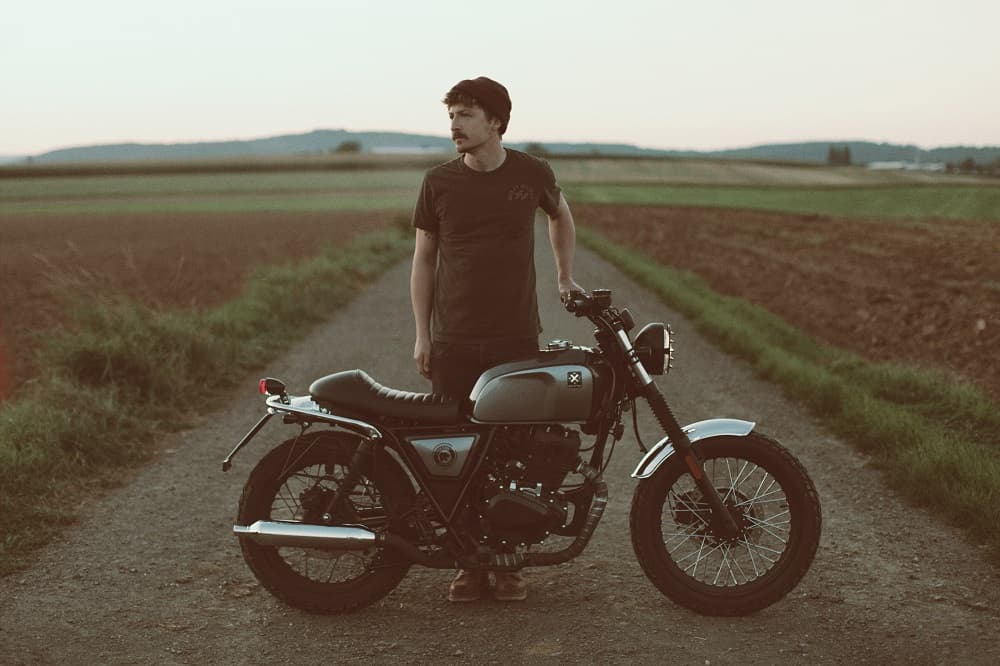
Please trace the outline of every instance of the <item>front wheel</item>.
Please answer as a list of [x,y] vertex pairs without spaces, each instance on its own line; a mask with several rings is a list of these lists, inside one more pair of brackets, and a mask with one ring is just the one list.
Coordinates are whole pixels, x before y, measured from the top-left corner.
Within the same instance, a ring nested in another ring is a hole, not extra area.
[[[396,587],[408,571],[408,564],[388,560],[387,554],[381,549],[341,551],[293,547],[264,546],[242,535],[240,543],[244,558],[261,584],[273,594],[290,605],[312,612],[339,612],[355,609],[380,599]],[[326,505],[346,477],[359,440],[355,437],[333,432],[317,432],[289,440],[268,453],[252,471],[240,499],[238,522],[248,526],[258,520],[321,523]],[[376,532],[390,530],[406,533],[398,516],[413,504],[414,492],[408,478],[395,462],[382,451],[375,455],[371,471],[366,471],[348,494],[334,518],[337,524],[363,525]]]
[[817,550],[821,528],[820,502],[813,483],[798,460],[777,442],[755,431],[746,437],[719,436],[695,443],[705,473],[740,526],[738,536],[723,538],[713,530],[712,511],[680,455],[671,456],[651,478],[641,480],[635,492],[630,515],[630,529],[636,556],[646,575],[660,591],[677,603],[705,615],[730,616],[751,614],[776,602],[795,587],[807,571]]

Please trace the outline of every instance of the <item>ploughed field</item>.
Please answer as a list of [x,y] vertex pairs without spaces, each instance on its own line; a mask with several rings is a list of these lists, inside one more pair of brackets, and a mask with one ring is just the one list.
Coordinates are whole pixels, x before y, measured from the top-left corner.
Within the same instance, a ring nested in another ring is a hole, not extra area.
[[[755,302],[817,338],[875,360],[896,360],[950,371],[975,383],[994,398],[1000,397],[1000,368],[995,351],[1000,345],[1000,225],[992,222],[937,219],[857,219],[743,209],[574,203],[576,222],[646,253],[661,262],[697,273],[718,291]],[[14,385],[31,375],[32,350],[40,333],[71,322],[73,301],[119,293],[159,307],[201,308],[217,304],[236,296],[255,267],[313,256],[326,245],[344,243],[354,235],[401,223],[407,214],[397,211],[244,212],[237,213],[199,212],[88,215],[47,213],[6,216],[0,225],[0,332],[14,371]]]
[[577,224],[598,231],[613,240],[642,252],[660,262],[699,274],[716,291],[754,302],[818,339],[855,352],[871,360],[889,360],[944,370],[971,382],[995,399],[1000,398],[1000,366],[996,351],[1000,346],[1000,226],[997,222],[935,219],[852,219],[813,214],[671,206],[634,206],[578,204],[572,206]]
[[8,364],[6,381],[0,368],[0,396],[33,374],[33,351],[49,331],[72,324],[73,306],[95,297],[128,297],[158,308],[201,308],[213,306],[237,296],[257,267],[315,256],[325,247],[344,245],[358,234],[388,228],[400,214],[386,211],[262,212],[251,211],[236,213],[146,213],[90,215],[52,213],[8,215],[0,223],[0,365],[5,348]]

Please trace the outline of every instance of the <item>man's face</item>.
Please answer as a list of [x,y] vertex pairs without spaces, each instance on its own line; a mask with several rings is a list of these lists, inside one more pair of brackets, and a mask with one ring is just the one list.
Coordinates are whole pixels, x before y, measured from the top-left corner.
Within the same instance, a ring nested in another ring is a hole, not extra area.
[[488,120],[483,108],[461,104],[454,104],[448,107],[448,112],[451,123],[451,131],[452,139],[459,153],[466,153],[486,143],[492,136],[497,135],[500,122]]

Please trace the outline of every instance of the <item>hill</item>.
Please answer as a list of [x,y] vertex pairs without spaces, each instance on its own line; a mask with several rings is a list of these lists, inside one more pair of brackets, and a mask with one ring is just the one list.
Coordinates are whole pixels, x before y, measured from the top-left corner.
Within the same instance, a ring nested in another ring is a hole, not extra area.
[[130,143],[77,147],[55,150],[33,157],[36,163],[95,162],[122,161],[210,159],[257,156],[313,155],[333,152],[345,142],[354,141],[360,143],[362,151],[369,152],[380,150],[415,152],[443,152],[452,150],[452,142],[445,137],[387,132],[368,132],[360,133],[343,130],[316,130],[308,133],[247,140],[167,144],[148,144]]
[[881,143],[858,141],[817,141],[804,143],[763,145],[739,149],[717,151],[709,154],[716,157],[751,159],[772,159],[811,162],[826,162],[830,146],[850,148],[852,163],[865,164],[873,162],[921,162],[959,163],[969,157],[979,164],[987,164],[1000,157],[1000,147],[978,147],[956,146],[922,149],[914,145]]
[[[322,129],[306,133],[236,141],[159,144],[129,143],[75,147],[56,150],[28,158],[33,163],[43,164],[128,161],[213,159],[258,156],[287,156],[318,155],[332,153],[347,142],[356,142],[363,153],[451,153],[454,147],[448,137],[394,132],[354,132],[337,129]],[[931,162],[960,162],[970,157],[981,165],[1000,159],[1000,147],[970,147],[958,146],[924,149],[918,146],[857,141],[816,141],[790,144],[771,144],[717,151],[685,151],[642,148],[631,144],[535,142],[551,154],[570,155],[725,158],[825,163],[830,146],[849,147],[853,164],[884,161]],[[510,147],[524,149],[527,144],[511,143]]]

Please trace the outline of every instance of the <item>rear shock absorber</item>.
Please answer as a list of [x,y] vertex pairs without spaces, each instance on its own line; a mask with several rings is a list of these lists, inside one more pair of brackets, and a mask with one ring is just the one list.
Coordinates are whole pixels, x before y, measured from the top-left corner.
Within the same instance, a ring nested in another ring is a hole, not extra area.
[[332,524],[341,503],[345,502],[354,488],[368,469],[376,447],[376,442],[371,439],[362,439],[354,453],[346,476],[338,485],[336,490],[324,508],[322,519],[325,524]]

